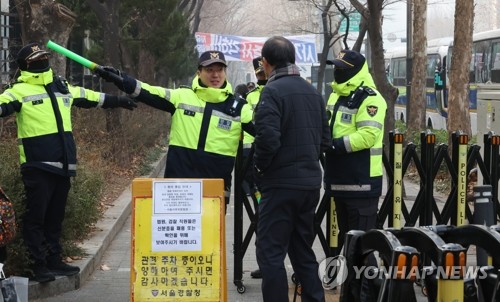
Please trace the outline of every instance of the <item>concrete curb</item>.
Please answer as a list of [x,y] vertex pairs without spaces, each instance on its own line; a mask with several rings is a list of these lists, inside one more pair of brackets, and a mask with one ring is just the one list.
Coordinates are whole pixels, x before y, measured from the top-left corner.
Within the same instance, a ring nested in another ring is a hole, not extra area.
[[[80,288],[90,276],[100,265],[104,253],[131,213],[131,189],[129,185],[115,201],[113,206],[106,210],[101,219],[97,222],[96,227],[99,231],[81,245],[84,250],[86,251],[87,255],[84,259],[76,261],[72,264],[80,267],[80,273],[76,275],[68,277],[62,276],[56,277],[55,281],[42,284],[35,281],[30,281],[28,285],[28,295],[30,300],[45,298],[49,297]],[[159,160],[151,165],[153,169],[151,173],[144,177],[156,178],[166,163],[166,153],[164,153]]]

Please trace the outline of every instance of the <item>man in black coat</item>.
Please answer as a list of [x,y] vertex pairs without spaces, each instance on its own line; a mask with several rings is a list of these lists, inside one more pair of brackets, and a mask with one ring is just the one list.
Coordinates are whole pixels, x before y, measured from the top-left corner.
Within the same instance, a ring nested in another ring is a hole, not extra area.
[[301,77],[295,62],[295,49],[293,44],[284,37],[276,36],[267,40],[262,48],[263,66],[269,81],[262,92],[255,114],[255,125],[256,129],[254,163],[262,197],[259,206],[259,219],[256,244],[257,260],[263,277],[262,284],[263,300],[275,302],[288,301],[288,284],[284,262],[287,252],[297,278],[302,286],[302,301],[324,301],[324,292],[318,274],[318,265],[312,246],[315,236],[313,225],[315,209],[319,201],[322,178],[322,172],[319,160],[321,153],[331,147],[330,133],[327,120],[326,107],[321,95],[306,81]]

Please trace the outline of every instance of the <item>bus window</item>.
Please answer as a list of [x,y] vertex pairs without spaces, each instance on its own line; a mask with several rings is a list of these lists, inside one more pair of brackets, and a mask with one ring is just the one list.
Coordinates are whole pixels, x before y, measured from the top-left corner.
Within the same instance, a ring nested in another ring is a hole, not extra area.
[[438,55],[428,55],[427,60],[427,64],[426,77],[429,78],[434,78],[435,72],[439,65],[440,59]]
[[476,83],[486,83],[489,79],[489,67],[487,63],[489,60],[489,54],[490,54],[489,50],[490,42],[488,41],[481,41],[473,45],[474,63],[474,78]]
[[491,77],[491,81],[495,83],[500,83],[500,41],[497,40],[492,43],[492,52],[491,56],[493,63],[492,61]]
[[393,59],[394,62],[393,69],[392,68],[393,74],[393,81],[395,86],[405,86],[406,84],[406,59],[404,58]]

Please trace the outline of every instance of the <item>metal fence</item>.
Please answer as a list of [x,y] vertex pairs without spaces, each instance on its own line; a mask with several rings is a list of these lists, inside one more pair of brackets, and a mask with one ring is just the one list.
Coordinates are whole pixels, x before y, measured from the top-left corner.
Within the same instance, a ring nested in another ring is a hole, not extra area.
[[[436,135],[429,131],[420,133],[420,147],[412,143],[405,144],[403,134],[390,132],[389,154],[384,153],[383,160],[387,183],[387,190],[378,212],[377,228],[381,229],[385,227],[394,228],[437,225],[445,225],[462,226],[473,220],[473,213],[467,201],[468,176],[472,169],[477,169],[483,175],[483,183],[491,185],[493,194],[492,199],[493,203],[492,220],[496,221],[500,213],[498,197],[498,174],[500,136],[491,132],[484,135],[484,146],[481,154],[481,147],[477,145],[469,145],[468,136],[460,132],[452,133],[451,146],[444,144],[436,145]],[[245,173],[251,164],[253,148],[244,162],[240,148],[236,161],[235,175],[234,258],[234,283],[242,294],[245,290],[242,279],[243,269],[243,259],[256,229],[258,218],[258,204],[256,196],[243,187]],[[316,211],[314,227],[326,257],[337,256],[341,250],[338,244],[338,227],[334,207],[334,199],[324,193]],[[439,207],[434,196],[434,181],[440,170],[448,174],[451,186],[443,207]],[[418,174],[420,189],[412,204],[405,198],[403,179],[411,165]],[[251,222],[245,231],[243,222],[245,214]],[[322,227],[326,217],[326,228]]]

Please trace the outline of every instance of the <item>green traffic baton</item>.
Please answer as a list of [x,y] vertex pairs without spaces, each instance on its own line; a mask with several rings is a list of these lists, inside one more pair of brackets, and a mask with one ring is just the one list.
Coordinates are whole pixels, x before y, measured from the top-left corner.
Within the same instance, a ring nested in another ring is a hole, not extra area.
[[113,82],[122,82],[124,78],[114,73],[106,71],[102,66],[85,58],[58,44],[54,42],[49,40],[47,43],[47,48],[54,50],[54,51],[63,55],[90,69],[91,71],[99,73],[106,73],[113,78]]

